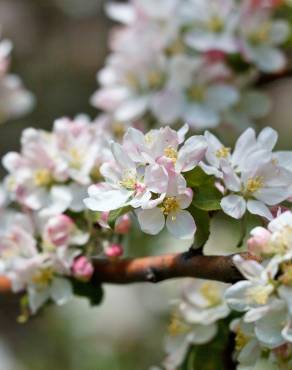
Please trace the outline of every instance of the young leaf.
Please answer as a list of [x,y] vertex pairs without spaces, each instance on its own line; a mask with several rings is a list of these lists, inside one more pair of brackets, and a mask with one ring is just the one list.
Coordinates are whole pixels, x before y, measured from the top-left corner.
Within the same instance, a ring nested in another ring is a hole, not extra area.
[[193,206],[191,206],[189,210],[192,215],[194,218],[197,228],[197,230],[195,234],[194,245],[195,248],[200,248],[204,246],[208,239],[210,234],[210,218],[208,212],[200,209]]
[[214,186],[214,185],[205,186],[197,189],[194,192],[194,198],[192,202],[193,205],[198,208],[205,211],[211,211],[220,210],[221,208],[220,203],[222,196],[222,195]]
[[214,177],[205,173],[201,168],[197,166],[197,167],[190,171],[185,173],[184,176],[187,182],[187,185],[190,187],[199,187],[205,184],[209,184],[214,183]]

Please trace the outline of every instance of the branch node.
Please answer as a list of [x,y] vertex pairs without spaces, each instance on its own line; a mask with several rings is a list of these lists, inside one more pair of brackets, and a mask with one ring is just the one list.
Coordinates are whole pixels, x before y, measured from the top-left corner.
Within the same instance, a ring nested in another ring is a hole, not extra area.
[[159,282],[158,281],[155,270],[151,267],[146,270],[146,280],[153,283]]

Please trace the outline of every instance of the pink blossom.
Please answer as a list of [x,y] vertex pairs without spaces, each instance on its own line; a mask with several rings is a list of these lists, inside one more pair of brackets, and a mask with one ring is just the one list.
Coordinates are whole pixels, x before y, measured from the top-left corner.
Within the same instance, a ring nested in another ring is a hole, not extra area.
[[84,256],[79,256],[81,257],[76,258],[73,264],[72,270],[74,277],[80,280],[85,281],[89,281],[91,278],[94,272],[94,268],[92,264],[88,259],[88,258]]
[[118,257],[122,256],[124,251],[122,245],[113,243],[114,244],[110,244],[105,250],[105,254],[108,258],[113,259],[120,258]]
[[66,215],[62,214],[51,218],[46,224],[44,233],[45,235],[45,239],[57,247],[61,246],[68,245],[73,232],[75,227],[72,219]]

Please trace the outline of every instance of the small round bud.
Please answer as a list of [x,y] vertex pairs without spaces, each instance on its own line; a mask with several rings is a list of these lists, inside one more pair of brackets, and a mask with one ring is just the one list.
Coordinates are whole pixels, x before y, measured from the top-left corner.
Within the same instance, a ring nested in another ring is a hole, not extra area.
[[106,246],[105,253],[105,254],[108,258],[115,259],[116,259],[123,255],[124,249],[123,251],[123,247],[119,244],[112,243],[114,244],[110,244],[107,248]]
[[131,220],[128,214],[125,214],[117,219],[115,227],[115,232],[119,234],[127,234],[129,231],[131,227]]
[[93,274],[94,270],[94,268],[92,264],[87,257],[84,256],[80,256],[75,259],[73,263],[72,270],[73,276],[77,279],[83,281],[89,281],[91,278]]

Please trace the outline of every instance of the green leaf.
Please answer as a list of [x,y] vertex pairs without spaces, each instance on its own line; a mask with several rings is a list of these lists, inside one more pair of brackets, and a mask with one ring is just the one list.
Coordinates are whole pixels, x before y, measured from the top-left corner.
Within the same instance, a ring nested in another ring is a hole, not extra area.
[[222,194],[215,188],[213,184],[211,186],[207,186],[200,188],[194,190],[194,196],[192,204],[196,207],[202,210],[209,211],[213,211],[222,209],[221,208],[220,203],[222,196]]
[[195,234],[194,247],[196,248],[200,248],[204,246],[208,239],[210,235],[210,218],[209,213],[193,206],[191,206],[189,210],[192,215],[194,218],[197,228],[197,230]]
[[197,167],[192,170],[188,172],[185,173],[184,176],[187,182],[187,185],[192,188],[195,187],[199,187],[205,184],[209,184],[214,183],[214,177],[205,173],[200,167]]
[[124,207],[123,207],[116,210],[110,211],[108,219],[108,223],[111,228],[113,229],[115,227],[115,223],[117,219],[118,218],[123,215],[131,211],[132,209],[132,207],[128,206]]
[[70,279],[73,287],[73,291],[75,295],[88,298],[92,306],[95,306],[100,304],[103,298],[103,291],[102,286],[97,284],[93,284],[93,282],[84,282],[74,279]]

